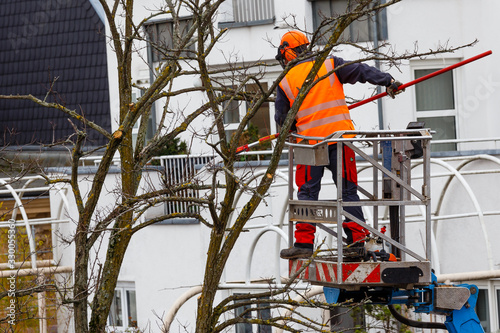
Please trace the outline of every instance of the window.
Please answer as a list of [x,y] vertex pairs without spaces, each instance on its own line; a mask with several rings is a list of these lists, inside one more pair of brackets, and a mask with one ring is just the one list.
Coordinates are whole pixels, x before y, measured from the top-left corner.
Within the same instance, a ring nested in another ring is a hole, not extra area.
[[240,108],[241,102],[237,100],[231,100],[223,103],[223,119],[225,127],[226,135],[226,139],[229,141],[232,135],[236,130],[239,124],[240,120]]
[[497,311],[498,323],[498,327],[500,327],[500,289],[498,289],[496,290],[497,306]]
[[[270,121],[270,116],[269,103],[266,102],[262,104],[250,122],[250,126],[255,126],[258,131],[258,138],[272,134],[271,130]],[[256,84],[251,84],[246,86],[246,91],[251,92],[257,92],[260,90]],[[247,110],[252,107],[251,102],[247,100],[246,105]],[[263,90],[267,90],[267,84],[263,82],[262,86]]]
[[[174,21],[170,20],[166,21],[148,24],[146,28],[147,33],[150,43],[150,57],[152,62],[157,62],[168,58],[169,54],[177,50],[178,46],[176,41],[173,36],[174,25]],[[179,24],[179,29],[181,37],[185,35],[192,24],[192,18],[181,18]],[[190,56],[194,55],[189,51],[195,51],[195,43],[188,43],[187,46],[183,46],[183,50],[180,55],[184,57]]]
[[[269,303],[265,303],[266,298],[260,299],[262,303],[259,302],[255,304],[246,304],[239,307],[235,309],[235,317],[240,317],[246,319],[259,318],[257,319],[267,320],[271,318],[271,315],[269,307]],[[236,333],[272,333],[272,326],[259,324],[253,325],[250,323],[239,323],[235,325]],[[242,302],[246,302],[249,300],[245,299],[243,300],[237,301],[234,303]],[[244,295],[242,294],[234,294],[237,295]],[[251,311],[252,307],[255,310]]]
[[137,319],[136,296],[134,283],[128,283],[118,282],[117,287],[115,290],[108,319],[108,325],[116,329],[137,328]]
[[[255,142],[260,138],[275,133],[276,131],[275,123],[270,110],[270,103],[265,102],[261,105],[256,114],[250,121],[247,129],[243,134],[240,140],[240,145]],[[242,101],[233,100],[224,104],[224,122],[228,141],[239,125],[240,120],[246,113],[248,109],[252,107],[251,100],[242,102]],[[256,84],[250,84],[245,86],[245,90],[248,92],[256,92],[260,90]],[[262,87],[265,91],[269,85],[265,82],[261,82]],[[266,145],[259,148],[262,149],[266,149]]]
[[[448,140],[457,138],[456,111],[454,75],[451,70],[442,74],[421,82],[415,86],[416,106],[417,121],[421,121],[425,122],[425,127],[430,128],[436,132],[433,136],[433,140]],[[457,143],[444,143],[442,144],[433,144],[431,147],[432,151],[457,151]],[[416,79],[436,71],[441,68],[436,68],[414,69],[414,76]]]
[[[377,40],[385,40],[388,38],[386,13],[385,9],[369,17],[362,17],[352,23],[342,34],[341,39],[353,42],[362,42],[373,41],[375,36],[373,32],[376,25],[377,29]],[[348,0],[312,0],[313,24],[314,30],[318,29],[321,23],[325,18],[336,17],[347,12],[348,10]],[[331,34],[326,34],[317,42],[320,44],[325,44]],[[322,29],[326,32],[328,27]]]
[[485,332],[490,332],[490,318],[488,302],[488,290],[486,289],[479,289],[478,297],[476,305],[475,310],[479,318],[481,325],[483,328]]
[[[155,122],[154,118],[155,109],[153,104],[150,112],[147,125],[146,138],[149,141],[153,136],[155,129]],[[141,117],[139,117],[137,121],[134,125],[132,129],[132,138],[133,146],[135,147],[137,140],[138,135],[141,122]],[[136,103],[138,99],[142,96],[142,90],[136,88],[132,88],[132,103]]]
[[219,28],[250,26],[274,23],[275,18],[274,13],[274,0],[229,0],[222,3],[219,8],[219,13],[221,18],[219,24]]

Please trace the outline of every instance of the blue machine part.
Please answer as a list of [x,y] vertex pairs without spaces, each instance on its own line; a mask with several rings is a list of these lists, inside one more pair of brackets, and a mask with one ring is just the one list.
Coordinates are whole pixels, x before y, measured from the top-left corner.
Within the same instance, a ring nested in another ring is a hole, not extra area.
[[465,287],[469,289],[471,294],[466,304],[459,310],[455,310],[450,314],[446,317],[445,325],[449,332],[454,333],[462,333],[466,332],[475,333],[485,333],[480,323],[480,321],[475,311],[475,308],[478,296],[478,288],[474,285],[462,284],[461,287]]
[[[390,141],[381,141],[380,144],[382,148],[383,160],[383,166],[389,170],[391,170],[392,160],[392,142]],[[388,177],[385,174],[384,177]]]
[[442,284],[438,284],[436,276],[432,273],[432,284],[424,287],[408,290],[390,289],[392,288],[368,290],[362,292],[356,291],[350,291],[336,288],[324,287],[324,292],[325,298],[328,303],[333,304],[349,299],[355,302],[360,302],[364,298],[372,298],[372,304],[392,305],[397,304],[404,304],[413,307],[416,313],[439,314],[446,316],[445,326],[450,333],[484,333],[475,309],[478,296],[478,288],[474,285],[466,284],[456,285],[453,287],[458,287],[467,288],[471,294],[460,310],[454,310],[440,309],[436,308],[436,287],[446,286]]
[[334,304],[338,303],[338,300],[341,290],[337,288],[323,287],[325,288],[323,288],[326,301],[330,304]]

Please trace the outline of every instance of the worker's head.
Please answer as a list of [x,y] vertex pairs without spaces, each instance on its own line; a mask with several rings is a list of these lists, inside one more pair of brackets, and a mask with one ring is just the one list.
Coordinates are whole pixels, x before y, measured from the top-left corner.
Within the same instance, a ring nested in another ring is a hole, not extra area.
[[276,58],[280,63],[284,67],[289,62],[305,51],[307,49],[307,45],[309,45],[309,41],[305,34],[299,31],[294,30],[288,32],[283,35],[280,44]]

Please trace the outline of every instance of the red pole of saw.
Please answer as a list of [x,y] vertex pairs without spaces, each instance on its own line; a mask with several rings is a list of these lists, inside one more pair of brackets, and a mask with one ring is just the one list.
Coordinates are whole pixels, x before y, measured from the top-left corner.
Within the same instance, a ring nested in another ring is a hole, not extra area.
[[[401,85],[397,90],[402,90],[406,88],[436,76],[464,65],[482,58],[491,54],[492,54],[492,50],[485,52],[478,55],[441,69],[429,74],[409,82]],[[348,106],[349,109],[352,109],[378,99],[387,95],[386,91],[382,93],[378,94],[366,99]]]
[[238,147],[236,150],[236,154],[237,154],[243,151],[249,151],[250,149],[250,147],[260,144],[266,141],[272,140],[278,137],[279,135],[279,133],[275,133],[277,134],[274,134],[260,138],[258,141]]
[[[406,88],[441,74],[482,58],[492,54],[492,51],[490,50],[470,58],[444,68],[409,82],[401,85],[397,90],[402,90]],[[256,142],[242,146],[237,148],[236,152],[237,154],[243,151],[249,151],[250,147],[261,143],[268,140],[272,140],[280,135],[278,133],[271,135],[267,136],[260,139]],[[384,92],[361,101],[348,106],[348,109],[352,109],[383,97],[389,95],[385,92]]]

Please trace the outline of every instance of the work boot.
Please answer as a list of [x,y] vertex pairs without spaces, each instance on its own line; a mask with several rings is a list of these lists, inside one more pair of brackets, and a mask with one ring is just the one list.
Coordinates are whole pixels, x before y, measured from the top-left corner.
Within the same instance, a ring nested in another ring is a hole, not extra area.
[[313,254],[313,250],[309,248],[293,247],[281,250],[280,255],[281,259],[291,259],[308,258],[312,256]]

